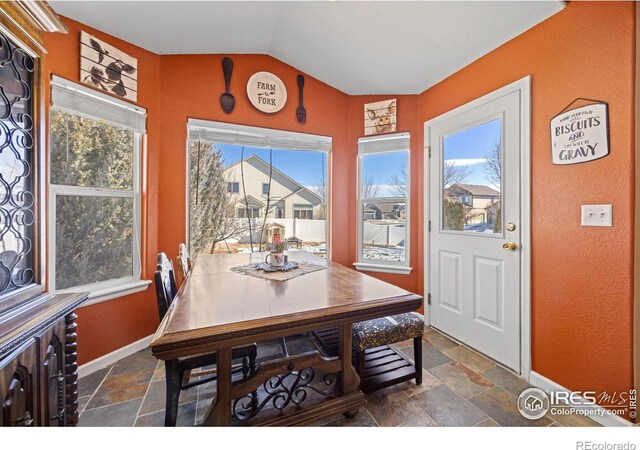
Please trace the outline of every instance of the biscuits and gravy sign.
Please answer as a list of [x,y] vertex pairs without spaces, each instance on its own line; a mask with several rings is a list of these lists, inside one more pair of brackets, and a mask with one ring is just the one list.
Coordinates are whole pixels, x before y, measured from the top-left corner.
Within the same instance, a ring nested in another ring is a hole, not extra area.
[[247,84],[247,94],[250,101],[254,107],[263,112],[268,113],[275,113],[281,110],[287,102],[287,91],[282,81],[274,74],[267,72],[256,72],[249,80]]
[[602,101],[560,113],[550,121],[552,160],[553,164],[564,165],[581,163],[603,158],[609,154],[608,105]]

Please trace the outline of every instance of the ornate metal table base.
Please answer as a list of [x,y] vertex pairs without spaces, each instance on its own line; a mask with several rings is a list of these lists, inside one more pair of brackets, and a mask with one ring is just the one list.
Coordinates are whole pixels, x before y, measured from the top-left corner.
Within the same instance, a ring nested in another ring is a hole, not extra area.
[[230,349],[221,349],[218,354],[218,377],[217,394],[205,418],[205,425],[227,426],[231,424],[244,425],[301,425],[313,423],[323,418],[341,413],[353,413],[366,403],[364,395],[358,390],[359,378],[351,362],[351,324],[341,326],[341,339],[344,358],[340,356],[327,358],[314,351],[294,356],[282,358],[261,364],[254,375],[242,382],[230,383]]

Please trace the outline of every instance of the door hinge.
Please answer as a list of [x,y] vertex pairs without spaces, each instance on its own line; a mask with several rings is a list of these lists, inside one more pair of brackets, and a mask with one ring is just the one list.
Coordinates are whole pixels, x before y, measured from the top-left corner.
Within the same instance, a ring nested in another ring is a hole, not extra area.
[[428,157],[431,158],[431,146],[427,146],[426,148],[428,152]]
[[428,293],[427,300],[427,304],[430,305],[431,305],[431,295],[432,294]]
[[428,232],[431,232],[431,222],[429,219],[428,224]]

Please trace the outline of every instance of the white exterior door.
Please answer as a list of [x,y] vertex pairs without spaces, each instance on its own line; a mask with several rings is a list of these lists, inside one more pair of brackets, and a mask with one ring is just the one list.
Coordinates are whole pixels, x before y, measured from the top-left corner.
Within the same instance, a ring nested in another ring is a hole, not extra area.
[[521,91],[512,90],[503,95],[489,96],[426,123],[425,139],[430,148],[431,158],[428,166],[429,230],[428,290],[431,294],[430,321],[432,326],[518,372],[521,368],[521,191],[521,104]]

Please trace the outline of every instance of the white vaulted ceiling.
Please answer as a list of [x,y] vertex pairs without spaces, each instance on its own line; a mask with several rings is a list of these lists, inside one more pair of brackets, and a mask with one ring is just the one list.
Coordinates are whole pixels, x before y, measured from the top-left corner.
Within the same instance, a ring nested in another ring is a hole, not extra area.
[[326,2],[160,1],[49,1],[58,13],[159,54],[268,54],[348,94],[415,94],[423,91],[487,53],[561,10],[565,6],[563,1],[415,2],[382,1]]

